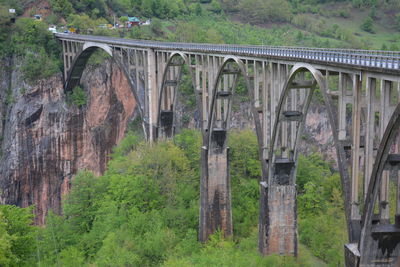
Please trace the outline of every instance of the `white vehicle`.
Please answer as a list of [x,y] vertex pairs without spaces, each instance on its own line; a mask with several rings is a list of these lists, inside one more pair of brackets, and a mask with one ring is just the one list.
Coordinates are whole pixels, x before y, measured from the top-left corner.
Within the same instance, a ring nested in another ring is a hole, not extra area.
[[141,25],[151,25],[151,20],[146,20],[144,23],[143,21]]
[[56,26],[51,26],[53,27],[49,27],[48,30],[53,33],[57,33]]

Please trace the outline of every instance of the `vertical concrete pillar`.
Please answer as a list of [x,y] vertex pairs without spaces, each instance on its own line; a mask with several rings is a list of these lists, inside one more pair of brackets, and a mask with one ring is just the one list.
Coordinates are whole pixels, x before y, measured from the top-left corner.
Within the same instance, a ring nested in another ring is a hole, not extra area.
[[148,129],[149,135],[149,141],[151,142],[155,139],[154,133],[157,125],[158,107],[158,94],[157,85],[156,56],[154,50],[148,48],[147,53],[147,76],[148,80],[147,83],[149,100],[148,98],[149,112],[149,120],[148,125],[149,131]]
[[261,182],[261,189],[259,227],[259,250],[262,255],[268,255],[272,254],[297,256],[297,206],[296,185],[284,185],[268,184],[265,182]]
[[360,177],[359,173],[360,163],[360,143],[361,121],[361,83],[359,75],[353,75],[352,79],[353,81],[353,98],[352,121],[352,152],[352,170],[351,174],[352,176],[351,199],[351,220],[360,220],[359,205],[359,181]]
[[201,200],[200,211],[200,223],[199,240],[203,242],[207,241],[210,235],[219,230],[223,233],[225,237],[231,236],[233,231],[232,226],[231,201],[230,179],[229,172],[229,164],[228,153],[229,149],[226,147],[220,147],[216,142],[212,142],[211,148],[207,149],[204,145],[202,149],[202,166],[201,189],[200,196]]

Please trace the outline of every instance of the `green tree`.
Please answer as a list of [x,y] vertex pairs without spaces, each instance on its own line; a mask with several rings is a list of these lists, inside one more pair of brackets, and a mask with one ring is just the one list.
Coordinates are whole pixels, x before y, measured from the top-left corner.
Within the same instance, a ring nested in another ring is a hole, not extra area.
[[12,262],[15,262],[16,260],[11,250],[12,244],[12,239],[10,235],[8,234],[7,229],[7,224],[3,214],[0,210],[0,265],[3,266],[10,266]]
[[372,33],[374,32],[373,27],[373,19],[369,16],[367,17],[363,20],[363,21],[361,25],[361,29],[367,32]]
[[73,11],[73,8],[71,2],[68,0],[51,0],[50,2],[53,12],[57,13],[64,17],[65,18],[70,15]]
[[128,22],[128,17],[126,16],[121,16],[123,17],[119,17],[121,18],[119,19],[121,23],[125,28],[126,25],[127,20]]
[[212,0],[210,10],[215,13],[220,14],[222,10],[222,8],[220,2],[217,0]]
[[21,208],[9,205],[0,205],[0,233],[2,233],[0,236],[0,263],[4,264],[4,266],[32,266],[34,262],[34,254],[36,247],[36,228],[32,225],[34,216],[31,208]]

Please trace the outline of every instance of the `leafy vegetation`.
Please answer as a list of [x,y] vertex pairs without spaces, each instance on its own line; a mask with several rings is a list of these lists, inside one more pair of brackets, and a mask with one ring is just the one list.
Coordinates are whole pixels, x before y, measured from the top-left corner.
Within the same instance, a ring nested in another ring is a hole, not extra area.
[[32,210],[29,208],[22,209],[15,206],[4,205],[0,205],[0,266],[31,266],[35,264],[35,258],[33,257],[36,247],[35,237],[37,233],[37,229],[31,225],[33,218]]
[[105,174],[99,178],[87,171],[80,172],[73,180],[71,193],[63,200],[63,216],[48,213],[46,227],[40,230],[30,225],[32,218],[29,210],[4,205],[0,209],[0,234],[0,252],[0,262],[19,262],[17,267],[28,263],[32,266],[130,266],[324,266],[325,262],[332,266],[343,265],[343,246],[346,238],[339,178],[337,173],[332,173],[329,165],[317,154],[300,157],[298,174],[299,190],[299,228],[301,245],[299,258],[275,256],[261,257],[257,251],[257,232],[260,171],[255,134],[250,131],[232,132],[229,142],[230,148],[234,235],[234,239],[225,239],[217,232],[206,245],[197,242],[199,187],[199,169],[201,137],[198,131],[185,130],[171,141],[159,142],[151,146],[131,133],[115,148]]
[[77,87],[73,88],[72,92],[68,92],[67,99],[68,102],[74,105],[79,108],[80,108],[86,105],[87,101],[87,95],[85,91],[79,86],[75,86]]

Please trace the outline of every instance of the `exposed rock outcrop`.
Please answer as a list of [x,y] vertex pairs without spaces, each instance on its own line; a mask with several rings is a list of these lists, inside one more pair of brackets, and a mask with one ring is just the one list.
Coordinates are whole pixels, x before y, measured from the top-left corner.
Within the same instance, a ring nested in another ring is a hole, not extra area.
[[0,203],[15,204],[23,207],[35,204],[36,222],[43,225],[48,209],[60,212],[62,196],[66,194],[70,187],[70,181],[77,170],[88,169],[97,174],[104,173],[109,154],[114,146],[122,139],[130,119],[134,114],[136,103],[130,87],[123,73],[109,61],[98,67],[89,67],[85,72],[82,79],[82,83],[88,94],[88,101],[86,106],[81,109],[67,103],[63,88],[61,75],[54,76],[46,80],[39,81],[34,85],[27,85],[23,80],[18,66],[11,72],[8,67],[0,70],[1,81],[0,88],[0,111],[4,122],[0,126],[0,133],[2,137],[0,165]]

